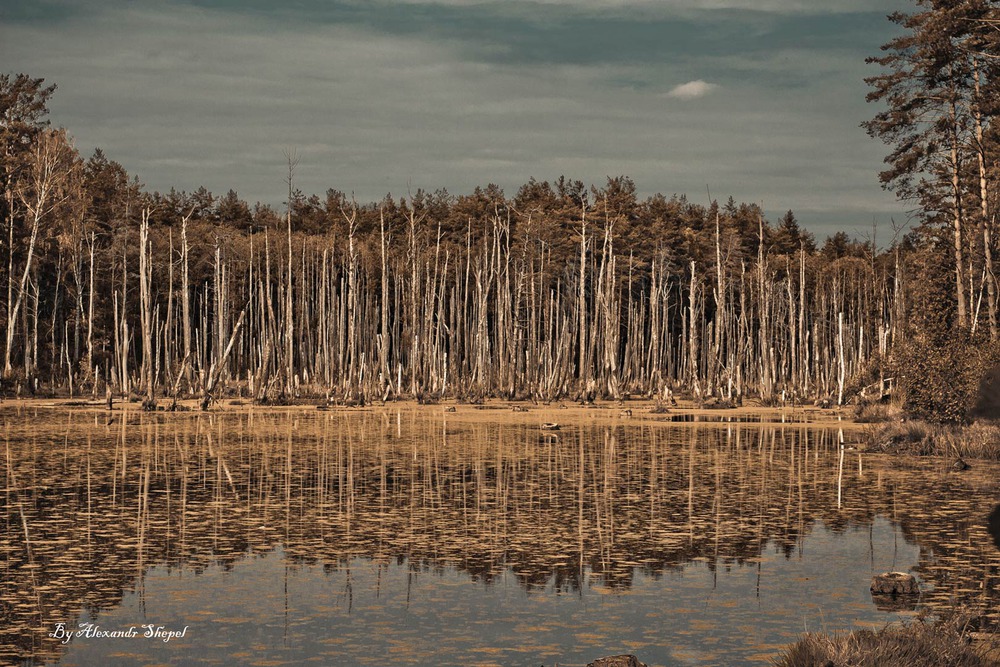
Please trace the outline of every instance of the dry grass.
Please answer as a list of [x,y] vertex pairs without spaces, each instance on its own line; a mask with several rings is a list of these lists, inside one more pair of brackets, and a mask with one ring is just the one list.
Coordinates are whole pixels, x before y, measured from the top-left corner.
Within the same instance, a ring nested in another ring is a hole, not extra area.
[[978,423],[968,426],[934,425],[917,421],[891,423],[869,429],[867,436],[869,450],[898,454],[948,456],[994,460],[1000,460],[1000,425],[988,423]]
[[878,631],[862,630],[844,634],[827,635],[821,634],[807,634],[798,642],[787,649],[774,664],[780,667],[940,667],[946,665],[950,667],[982,667],[998,665],[996,661],[988,656],[993,642],[974,644],[968,632],[968,624],[962,616],[951,620],[935,623],[916,621],[905,627],[889,627]]
[[860,402],[855,407],[854,421],[858,423],[881,423],[893,421],[899,421],[903,415],[901,408],[889,403],[874,403]]

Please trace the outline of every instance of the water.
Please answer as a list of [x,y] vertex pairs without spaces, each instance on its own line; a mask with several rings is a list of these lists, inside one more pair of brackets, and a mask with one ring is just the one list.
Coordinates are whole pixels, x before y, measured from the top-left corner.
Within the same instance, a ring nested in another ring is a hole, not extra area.
[[[871,574],[888,570],[914,571],[925,584],[921,607],[934,611],[960,599],[994,613],[999,555],[987,532],[987,517],[998,499],[997,468],[982,463],[962,474],[948,472],[948,461],[891,459],[841,452],[836,428],[800,423],[668,424],[589,411],[509,413],[396,406],[351,412],[287,410],[118,416],[110,425],[104,413],[45,410],[0,411],[7,460],[5,492],[0,497],[0,660],[30,664],[172,664],[582,665],[600,656],[630,651],[650,665],[765,664],[801,633],[881,626],[915,614],[912,604],[882,612],[867,593]],[[138,635],[125,638],[51,637],[58,623],[75,631],[81,622]],[[143,637],[147,627],[186,633],[168,640]],[[556,434],[540,430],[541,423],[559,420],[563,428]]]

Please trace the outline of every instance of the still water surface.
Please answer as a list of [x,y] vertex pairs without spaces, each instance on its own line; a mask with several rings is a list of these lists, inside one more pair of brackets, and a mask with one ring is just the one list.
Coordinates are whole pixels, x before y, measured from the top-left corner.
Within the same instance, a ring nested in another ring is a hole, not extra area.
[[[887,570],[913,571],[929,590],[920,604],[932,611],[958,599],[995,613],[999,553],[986,532],[987,517],[998,499],[997,467],[985,464],[954,474],[943,459],[903,460],[841,452],[837,428],[804,423],[668,423],[615,417],[613,411],[511,413],[393,406],[353,412],[267,411],[118,416],[109,424],[105,414],[35,409],[0,411],[6,459],[5,491],[0,498],[0,661],[27,664],[582,665],[600,656],[630,651],[650,665],[764,665],[802,632],[877,627],[913,614],[914,609],[879,610],[867,592],[870,574]],[[132,638],[50,637],[59,622],[74,631],[82,621],[110,631],[138,630]],[[169,641],[143,637],[146,625],[186,633]],[[555,413],[564,424],[557,434],[539,429]]]

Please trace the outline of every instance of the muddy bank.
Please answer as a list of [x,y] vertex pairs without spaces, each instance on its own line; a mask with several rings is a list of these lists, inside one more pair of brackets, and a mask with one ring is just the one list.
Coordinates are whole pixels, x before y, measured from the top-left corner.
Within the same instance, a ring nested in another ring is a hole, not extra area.
[[[692,401],[681,400],[668,407],[659,402],[646,400],[580,402],[568,401],[541,402],[490,400],[475,404],[449,400],[431,403],[406,400],[368,403],[364,405],[337,405],[311,399],[302,399],[286,405],[259,405],[249,400],[236,398],[214,401],[207,412],[294,412],[298,411],[375,412],[390,409],[434,414],[439,411],[454,419],[516,423],[537,421],[541,417],[547,424],[570,420],[632,420],[643,423],[684,424],[805,424],[850,429],[854,432],[861,425],[852,418],[852,410],[847,407],[824,408],[813,406],[768,407],[751,401],[740,407],[726,408],[702,407]],[[106,413],[141,412],[144,408],[138,399],[130,401],[115,400],[109,411],[106,400],[23,398],[0,400],[0,410],[49,409],[91,411]],[[201,398],[179,399],[175,410],[171,410],[169,402],[163,401],[154,412],[160,414],[202,412]]]

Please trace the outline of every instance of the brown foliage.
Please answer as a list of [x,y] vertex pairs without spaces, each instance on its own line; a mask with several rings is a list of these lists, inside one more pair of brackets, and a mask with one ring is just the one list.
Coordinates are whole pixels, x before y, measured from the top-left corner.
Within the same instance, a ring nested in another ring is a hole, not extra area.
[[972,646],[963,619],[958,618],[947,622],[933,623],[918,621],[904,627],[888,627],[878,631],[862,630],[846,634],[827,635],[821,634],[808,634],[788,649],[774,664],[780,667],[854,666],[889,667],[938,667],[945,664],[954,667],[983,667],[997,663],[983,655],[984,647]]

